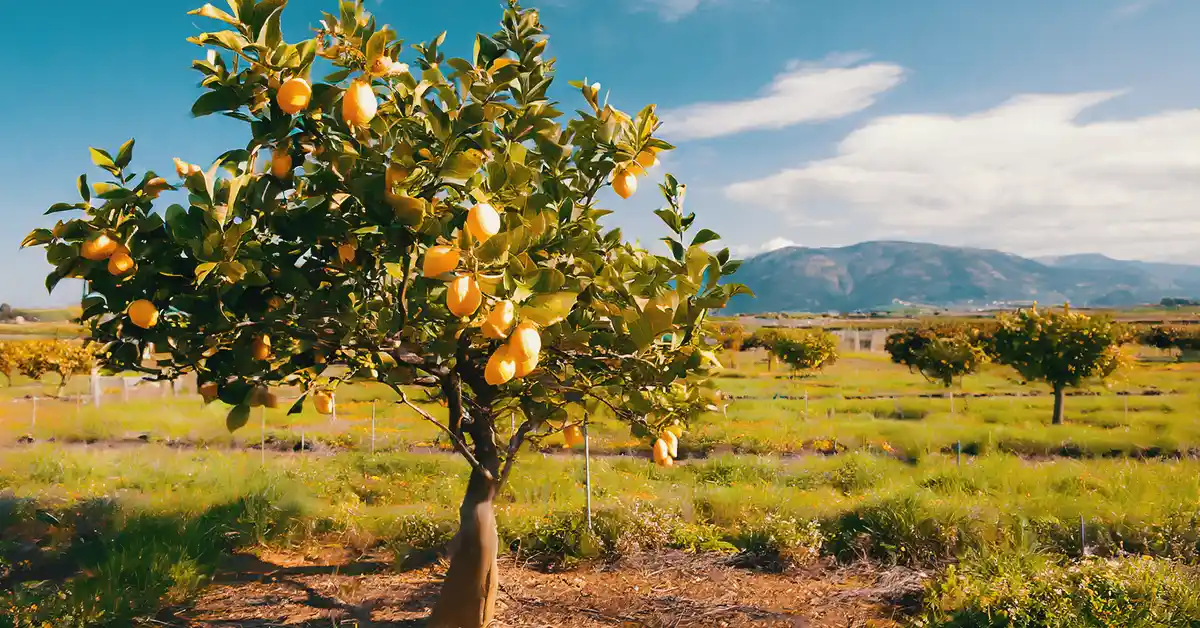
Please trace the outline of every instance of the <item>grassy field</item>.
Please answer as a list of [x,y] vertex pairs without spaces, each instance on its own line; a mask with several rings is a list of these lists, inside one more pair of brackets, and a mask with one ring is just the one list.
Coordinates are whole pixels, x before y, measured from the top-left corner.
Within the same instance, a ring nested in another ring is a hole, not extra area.
[[[738,564],[785,571],[820,561],[920,568],[934,573],[917,608],[905,610],[906,623],[931,626],[1192,626],[1200,622],[1200,459],[1200,367],[1149,355],[1112,384],[1082,390],[1068,400],[1068,426],[1049,426],[1050,397],[997,368],[967,379],[953,395],[875,354],[851,354],[825,373],[800,379],[768,368],[763,354],[738,353],[719,383],[733,398],[725,416],[714,414],[691,426],[682,440],[683,464],[664,470],[646,462],[647,443],[603,418],[591,424],[594,528],[586,527],[583,458],[553,438],[523,457],[498,509],[502,538],[510,556],[557,568],[644,551],[679,550],[737,556]],[[207,585],[225,555],[271,548],[315,555],[329,545],[387,554],[398,566],[441,547],[453,532],[466,464],[443,452],[434,428],[400,407],[382,387],[356,386],[340,390],[338,418],[268,409],[233,436],[224,431],[224,408],[165,391],[135,394],[127,403],[111,390],[100,409],[74,400],[86,382],[70,383],[64,399],[40,399],[34,422],[31,397],[52,393],[54,383],[21,382],[0,392],[0,587],[1,626],[129,625],[165,604],[184,603]],[[370,453],[373,406],[376,454]],[[316,451],[298,451],[301,439]]]

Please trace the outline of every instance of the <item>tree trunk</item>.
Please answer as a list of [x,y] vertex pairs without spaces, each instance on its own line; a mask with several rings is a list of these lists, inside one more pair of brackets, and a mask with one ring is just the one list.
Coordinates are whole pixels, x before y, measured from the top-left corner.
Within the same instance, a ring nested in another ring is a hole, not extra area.
[[460,511],[460,528],[455,537],[451,563],[437,603],[430,618],[429,625],[433,628],[483,628],[491,624],[494,617],[498,580],[497,556],[498,552],[498,538],[493,506],[495,482],[486,478],[478,471],[473,470]]
[[[485,628],[493,624],[498,583],[498,537],[493,505],[500,477],[500,455],[495,443],[495,418],[489,408],[493,396],[480,374],[471,371],[471,380],[476,409],[468,417],[464,405],[462,381],[456,373],[442,383],[450,416],[450,428],[461,437],[469,433],[475,458],[483,470],[473,467],[460,511],[460,527],[452,543],[449,569],[428,624],[432,628]],[[467,365],[465,340],[460,343],[459,365]]]
[[1059,385],[1055,385],[1053,390],[1054,402],[1054,406],[1052,422],[1053,425],[1062,425],[1064,421],[1065,396],[1063,387]]

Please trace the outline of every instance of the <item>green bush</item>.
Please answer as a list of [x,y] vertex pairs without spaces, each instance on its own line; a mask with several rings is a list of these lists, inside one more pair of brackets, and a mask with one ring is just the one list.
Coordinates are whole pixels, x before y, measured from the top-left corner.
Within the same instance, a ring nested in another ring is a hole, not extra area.
[[1140,557],[1107,560],[1089,559],[1076,563],[1059,563],[1043,555],[1022,552],[981,554],[959,565],[949,567],[945,575],[927,587],[924,614],[917,625],[955,627],[1037,627],[1053,628],[1118,627],[1183,627],[1200,625],[1200,579],[1195,572],[1165,560]]

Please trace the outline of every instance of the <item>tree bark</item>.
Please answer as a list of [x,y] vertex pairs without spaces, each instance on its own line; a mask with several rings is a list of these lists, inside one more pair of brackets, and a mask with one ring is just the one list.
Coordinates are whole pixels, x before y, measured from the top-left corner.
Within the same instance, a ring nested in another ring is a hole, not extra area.
[[1052,425],[1061,425],[1064,423],[1065,415],[1064,416],[1065,400],[1064,387],[1060,385],[1055,385],[1053,390],[1054,402]]
[[450,566],[437,603],[431,615],[429,625],[434,628],[484,628],[493,622],[498,583],[498,538],[494,513],[495,481],[489,480],[477,470],[473,470],[460,511],[460,528],[454,539],[454,549]]
[[[444,381],[443,390],[447,397],[451,425],[460,435],[465,433],[471,436],[475,458],[483,469],[473,468],[460,510],[460,527],[452,542],[450,566],[429,622],[430,628],[485,628],[493,624],[498,586],[497,560],[499,543],[493,504],[501,477],[501,460],[495,441],[494,415],[490,410],[492,391],[470,371],[462,373],[472,386],[476,408],[468,415],[464,401],[463,381],[456,372]],[[459,365],[467,364],[464,348],[459,354]],[[466,371],[465,365],[455,368]]]

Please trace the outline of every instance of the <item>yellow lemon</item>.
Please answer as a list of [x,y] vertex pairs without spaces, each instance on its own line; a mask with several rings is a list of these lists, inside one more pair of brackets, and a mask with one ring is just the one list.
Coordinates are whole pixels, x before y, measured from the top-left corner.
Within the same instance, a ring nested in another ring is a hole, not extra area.
[[468,231],[478,242],[484,242],[500,231],[501,223],[500,217],[496,210],[488,203],[480,203],[469,209],[466,225]]
[[293,168],[293,161],[291,155],[282,148],[276,150],[273,155],[270,168],[271,174],[277,178],[282,179],[290,176]]
[[616,172],[612,183],[612,187],[617,194],[624,199],[627,199],[636,193],[638,185],[636,175],[628,170],[623,169]]
[[459,275],[448,286],[446,299],[448,308],[456,317],[464,317],[469,316],[475,312],[481,304],[482,296],[477,282],[471,275]]
[[517,363],[517,367],[515,375],[516,378],[522,378],[526,376],[537,368],[539,361],[539,356],[535,355],[535,356],[525,361]]
[[124,275],[134,268],[135,264],[128,251],[122,247],[112,254],[108,261],[108,272],[115,276],[120,276]]
[[101,233],[86,240],[81,247],[80,253],[82,257],[91,261],[101,261],[109,258],[118,248],[118,242],[104,233]]
[[567,447],[574,447],[583,444],[584,440],[583,432],[579,426],[573,424],[564,429],[563,434]]
[[253,359],[260,361],[268,360],[271,356],[271,342],[270,337],[266,335],[258,336],[253,342],[251,349],[251,355]]
[[678,438],[674,433],[669,430],[664,430],[660,435],[660,439],[666,441],[670,457],[674,458],[678,457]]
[[428,248],[423,263],[423,275],[427,278],[433,278],[455,270],[460,262],[461,254],[457,248],[451,246],[439,245]]
[[540,354],[541,344],[540,334],[533,323],[526,321],[517,326],[509,342],[513,349],[514,356],[520,361],[525,361],[536,357]]
[[316,410],[319,414],[326,415],[331,415],[334,411],[335,405],[335,401],[333,393],[322,390],[313,394],[313,402]]
[[511,354],[507,345],[502,345],[493,354],[490,358],[485,368],[485,379],[488,384],[495,386],[501,385],[513,379],[516,372],[516,362]]
[[641,166],[646,169],[652,168],[657,163],[657,157],[653,149],[645,149],[636,156],[636,162]]
[[385,198],[394,211],[398,222],[406,226],[419,227],[423,221],[426,211],[426,202],[420,198],[394,193],[389,190],[385,194]]
[[654,462],[660,466],[671,466],[672,460],[669,454],[669,444],[664,440],[660,438],[653,443],[652,454]]
[[277,93],[277,103],[281,110],[292,116],[308,107],[312,94],[312,88],[304,78],[292,78],[285,82],[279,89]]
[[511,301],[506,300],[497,303],[492,307],[482,325],[483,334],[486,338],[495,339],[505,339],[514,322],[515,316],[515,307]]
[[157,324],[159,317],[159,312],[156,306],[149,300],[142,299],[132,302],[127,311],[130,321],[135,325],[144,329],[149,329],[153,327]]
[[350,126],[366,126],[376,114],[378,107],[378,102],[369,82],[362,80],[357,80],[352,83],[343,96],[342,112],[344,121]]

